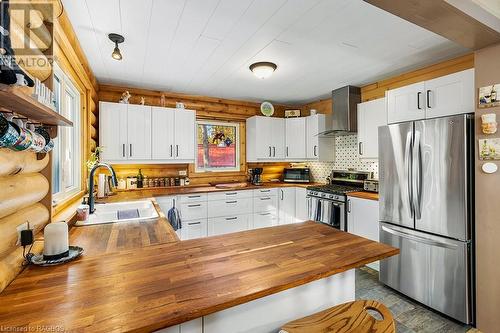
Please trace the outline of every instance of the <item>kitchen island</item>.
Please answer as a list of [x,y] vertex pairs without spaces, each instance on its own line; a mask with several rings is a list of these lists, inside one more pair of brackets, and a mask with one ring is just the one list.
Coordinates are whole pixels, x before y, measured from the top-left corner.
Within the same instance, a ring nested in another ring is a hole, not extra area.
[[[144,239],[144,232],[132,231],[142,225],[138,230],[148,230],[148,223],[167,223],[161,219],[157,221],[122,222],[123,231],[99,233],[97,228],[111,228],[105,225],[78,228],[72,234],[72,242],[94,237],[86,246],[100,248],[103,252],[91,251],[72,263],[51,267],[28,267],[0,295],[0,322],[4,329],[30,329],[34,327],[47,327],[66,331],[105,332],[139,331],[146,332],[167,328],[163,332],[202,332],[221,332],[221,328],[230,328],[234,331],[251,332],[267,332],[274,330],[287,321],[354,298],[354,268],[398,253],[398,249],[359,237],[313,222],[299,223],[186,241],[180,241],[167,237],[156,244]],[[137,245],[121,251],[106,245],[116,237],[127,243]],[[154,231],[149,237],[156,240]]]

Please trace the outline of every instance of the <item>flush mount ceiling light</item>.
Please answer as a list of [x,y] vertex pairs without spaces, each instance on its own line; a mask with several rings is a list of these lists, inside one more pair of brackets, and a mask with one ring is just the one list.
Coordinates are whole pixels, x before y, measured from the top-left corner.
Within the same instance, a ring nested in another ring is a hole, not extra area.
[[257,78],[264,79],[270,77],[277,68],[277,65],[271,62],[257,62],[250,65],[249,68]]
[[124,41],[124,37],[121,35],[114,33],[110,33],[108,36],[109,39],[114,43],[115,43],[115,47],[112,53],[112,58],[116,60],[122,60],[122,55],[118,46],[119,43],[123,43]]

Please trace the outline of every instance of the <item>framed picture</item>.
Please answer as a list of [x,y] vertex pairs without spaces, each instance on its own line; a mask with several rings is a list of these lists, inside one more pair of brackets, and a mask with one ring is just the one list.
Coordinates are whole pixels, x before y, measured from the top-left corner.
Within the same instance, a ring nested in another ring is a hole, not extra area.
[[487,108],[496,106],[500,106],[500,98],[499,93],[500,87],[500,83],[496,84],[479,88],[479,108]]
[[500,160],[500,138],[494,138],[490,139],[479,139],[479,156],[480,160]]

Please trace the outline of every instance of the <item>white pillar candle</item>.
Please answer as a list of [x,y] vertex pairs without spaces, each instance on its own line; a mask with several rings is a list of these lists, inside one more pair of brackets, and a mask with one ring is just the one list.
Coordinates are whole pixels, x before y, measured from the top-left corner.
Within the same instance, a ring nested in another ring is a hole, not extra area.
[[68,224],[64,222],[54,222],[47,225],[44,229],[44,246],[43,253],[44,257],[49,256],[55,256],[60,255],[68,251],[69,249]]

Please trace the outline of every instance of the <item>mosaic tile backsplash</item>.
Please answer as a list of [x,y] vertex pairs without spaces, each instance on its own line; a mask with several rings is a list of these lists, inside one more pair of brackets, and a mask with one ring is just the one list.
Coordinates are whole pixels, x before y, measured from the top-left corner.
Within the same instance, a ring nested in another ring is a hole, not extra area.
[[347,135],[345,136],[337,136],[335,139],[336,152],[335,153],[335,162],[309,162],[308,164],[311,171],[312,180],[316,182],[326,182],[326,177],[330,174],[332,170],[345,170],[352,169],[360,171],[368,171],[373,172],[374,178],[378,178],[378,161],[374,160],[359,160],[358,150],[357,135]]

